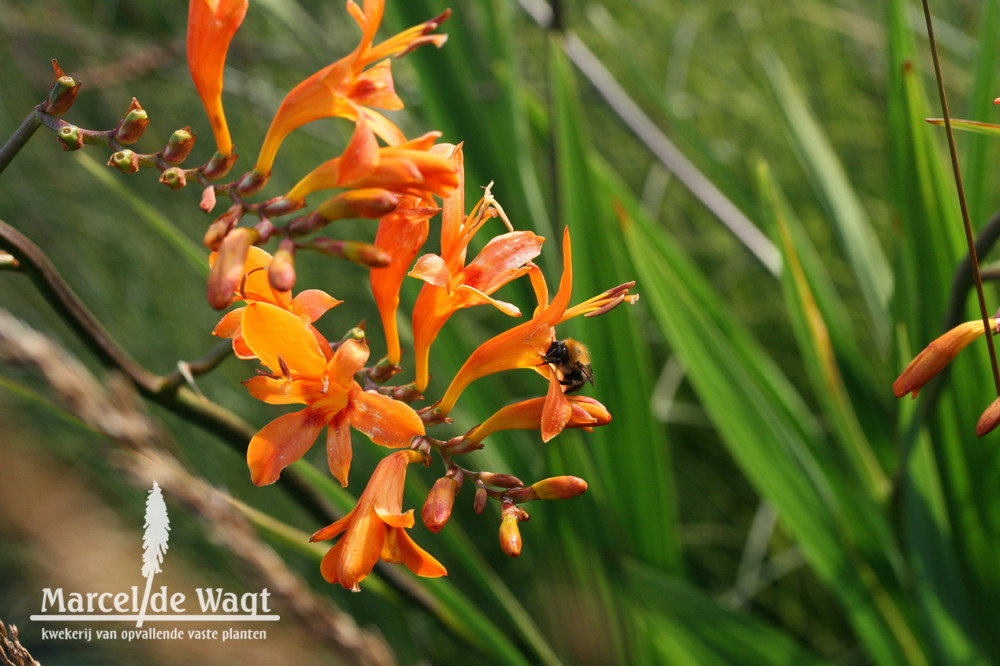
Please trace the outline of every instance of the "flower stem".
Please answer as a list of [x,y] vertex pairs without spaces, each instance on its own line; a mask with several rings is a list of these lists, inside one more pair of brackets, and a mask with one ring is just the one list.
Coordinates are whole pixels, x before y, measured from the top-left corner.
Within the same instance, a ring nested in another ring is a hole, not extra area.
[[41,120],[34,109],[25,119],[0,149],[0,173],[2,173],[11,161],[24,146],[41,124]]

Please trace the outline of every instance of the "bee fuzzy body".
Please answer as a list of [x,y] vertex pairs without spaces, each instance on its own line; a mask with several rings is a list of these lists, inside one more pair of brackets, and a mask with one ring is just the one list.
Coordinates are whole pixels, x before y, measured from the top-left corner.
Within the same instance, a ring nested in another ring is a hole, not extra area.
[[570,393],[578,390],[588,382],[594,385],[594,380],[589,351],[586,346],[579,342],[570,338],[562,340],[554,340],[542,358],[542,364],[549,364],[557,373],[560,384],[566,387],[564,393]]

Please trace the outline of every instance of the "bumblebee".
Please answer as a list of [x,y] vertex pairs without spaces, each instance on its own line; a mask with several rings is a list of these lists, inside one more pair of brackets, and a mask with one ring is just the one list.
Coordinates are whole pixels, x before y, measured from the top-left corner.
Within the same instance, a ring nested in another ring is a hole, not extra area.
[[566,387],[564,393],[570,393],[576,391],[588,382],[594,385],[594,380],[589,351],[586,346],[579,342],[570,338],[562,340],[554,340],[542,358],[542,364],[549,364],[556,371],[560,384]]

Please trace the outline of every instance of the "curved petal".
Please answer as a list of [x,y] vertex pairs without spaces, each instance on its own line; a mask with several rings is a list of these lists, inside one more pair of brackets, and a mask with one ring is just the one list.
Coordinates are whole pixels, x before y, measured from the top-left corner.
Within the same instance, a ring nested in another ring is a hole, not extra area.
[[226,338],[232,338],[240,328],[240,323],[243,308],[238,308],[225,314],[220,320],[211,333],[217,337]]
[[424,281],[432,285],[445,288],[449,286],[451,278],[451,273],[444,259],[438,255],[434,254],[425,254],[418,258],[413,268],[407,275]]
[[316,396],[320,395],[323,387],[320,382],[305,380],[289,381],[285,379],[259,375],[241,383],[247,388],[252,397],[269,404],[309,404],[316,400]]
[[332,475],[345,487],[348,485],[348,478],[352,455],[352,450],[350,428],[345,412],[341,411],[333,419],[328,427],[326,448],[327,452],[328,465]]
[[386,531],[385,524],[371,511],[359,506],[359,510],[349,528],[333,548],[339,550],[333,570],[334,579],[329,582],[338,582],[347,589],[357,589],[359,584],[371,571],[380,557]]
[[282,360],[290,371],[293,378],[302,377],[317,379],[322,378],[326,369],[326,359],[309,327],[296,315],[275,305],[252,301],[244,310],[241,323],[243,337],[248,347],[263,364],[274,372],[281,372]]
[[509,316],[521,316],[520,310],[513,304],[493,298],[487,294],[467,284],[459,286],[454,292],[460,296],[461,307],[469,307],[480,304],[488,304],[493,306],[501,312]]
[[298,316],[311,323],[315,322],[327,311],[343,302],[318,289],[307,289],[295,296],[291,303],[291,311]]
[[327,364],[326,372],[333,382],[345,387],[353,387],[354,383],[353,376],[363,368],[369,357],[369,349],[366,342],[353,339],[348,339],[341,344]]
[[524,265],[539,255],[545,239],[529,231],[513,231],[494,237],[465,269],[465,283],[489,295],[508,282],[525,273]]
[[396,527],[390,530],[395,533],[395,545],[403,563],[413,573],[422,577],[439,577],[447,575],[447,570],[442,564],[416,544],[406,532]]
[[310,538],[310,542],[316,542],[330,539],[342,533],[349,527],[352,520],[357,511],[357,506],[340,519],[329,525],[315,532]]
[[570,418],[572,411],[556,373],[552,373],[550,377],[549,389],[547,394],[542,412],[540,427],[543,442],[548,442],[562,431]]
[[258,486],[270,484],[277,480],[282,469],[299,459],[312,445],[327,422],[323,417],[307,407],[306,409],[279,417],[260,430],[249,443],[247,453],[247,461],[253,483]]
[[412,438],[425,433],[423,422],[418,414],[407,404],[377,393],[358,390],[356,393],[352,392],[350,403],[347,409],[351,426],[369,436],[374,443],[393,448],[408,447]]

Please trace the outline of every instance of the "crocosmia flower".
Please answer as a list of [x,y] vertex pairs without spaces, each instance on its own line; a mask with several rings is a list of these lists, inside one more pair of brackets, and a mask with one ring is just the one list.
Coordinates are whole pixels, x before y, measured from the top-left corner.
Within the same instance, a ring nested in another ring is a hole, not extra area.
[[[291,291],[274,289],[270,284],[267,270],[273,259],[269,253],[259,247],[250,246],[244,268],[244,275],[238,290],[233,296],[233,302],[241,301],[270,303],[290,312],[299,317],[320,343],[322,349],[326,341],[323,336],[312,326],[325,312],[343,302],[318,289],[307,289],[292,297]],[[212,333],[219,337],[232,339],[234,352],[237,357],[243,359],[254,358],[254,355],[244,341],[241,328],[241,321],[244,308],[240,307],[228,312],[218,323]],[[214,263],[215,254],[210,256],[210,264]]]
[[353,339],[345,340],[329,358],[315,336],[297,315],[271,303],[251,302],[244,308],[241,320],[243,338],[250,351],[269,371],[243,383],[255,398],[271,404],[306,404],[304,409],[277,418],[259,431],[248,445],[247,458],[252,480],[257,486],[273,483],[285,467],[303,456],[315,441],[323,429],[327,427],[327,456],[331,473],[346,487],[352,452],[350,427],[363,432],[375,443],[392,448],[408,446],[413,437],[424,434],[423,422],[413,409],[404,403],[378,393],[364,390],[354,378],[368,360],[369,352],[366,342]]
[[393,123],[372,109],[399,110],[404,105],[395,92],[388,60],[368,69],[369,65],[394,55],[401,55],[423,44],[430,43],[440,46],[446,41],[446,35],[430,35],[447,17],[448,13],[413,27],[377,45],[373,45],[374,37],[383,17],[384,0],[364,0],[363,10],[352,0],[348,0],[346,8],[361,28],[362,36],[356,49],[346,56],[308,77],[289,92],[276,112],[263,143],[255,168],[257,173],[265,177],[269,174],[281,142],[294,129],[320,118],[339,117],[357,121],[362,112],[372,132],[390,145],[403,143],[403,135]]
[[439,577],[447,574],[445,567],[416,544],[405,530],[415,525],[413,510],[401,511],[406,469],[410,463],[424,461],[424,455],[414,449],[391,453],[379,463],[354,509],[338,521],[318,531],[311,537],[311,541],[323,541],[343,534],[324,557],[321,564],[322,575],[328,582],[341,584],[344,588],[360,591],[359,583],[367,577],[379,559],[392,563],[402,563],[414,573],[424,577]]
[[187,40],[187,56],[189,68],[196,88],[208,115],[219,153],[225,156],[232,154],[233,148],[222,104],[223,73],[226,56],[231,40],[245,17],[249,0],[190,0]]

